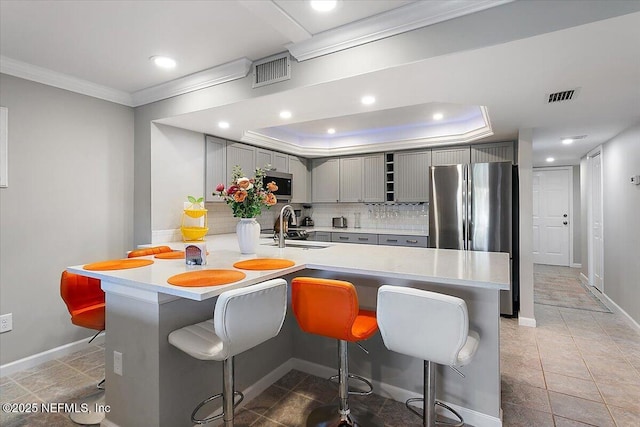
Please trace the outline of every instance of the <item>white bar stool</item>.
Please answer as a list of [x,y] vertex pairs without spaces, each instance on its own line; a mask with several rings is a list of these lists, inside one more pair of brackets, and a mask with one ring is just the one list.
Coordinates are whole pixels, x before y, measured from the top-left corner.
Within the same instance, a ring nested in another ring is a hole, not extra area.
[[[424,368],[423,399],[417,398],[407,400],[406,407],[423,419],[423,426],[430,427],[440,424],[459,427],[464,425],[464,421],[458,413],[448,406],[435,400],[436,392],[436,364],[451,366],[459,375],[465,376],[454,367],[464,366],[470,362],[479,344],[479,334],[468,329],[468,313],[465,301],[456,297],[417,289],[385,285],[379,288],[377,304],[377,321],[385,345],[389,350],[424,360]],[[460,420],[456,423],[436,422],[435,404],[451,412]],[[409,404],[415,401],[423,401],[422,414]]]
[[[197,424],[203,424],[223,418],[225,427],[234,427],[234,409],[243,399],[243,394],[234,390],[234,356],[258,345],[278,335],[284,321],[287,307],[287,282],[283,279],[275,279],[254,285],[221,293],[216,303],[212,319],[182,328],[171,332],[168,337],[169,343],[197,359],[206,360],[223,361],[223,393],[214,395],[201,402],[191,414],[191,421]],[[204,405],[221,397],[223,401],[222,413],[203,419],[196,419],[196,414]],[[234,403],[235,395],[239,395],[239,400]]]

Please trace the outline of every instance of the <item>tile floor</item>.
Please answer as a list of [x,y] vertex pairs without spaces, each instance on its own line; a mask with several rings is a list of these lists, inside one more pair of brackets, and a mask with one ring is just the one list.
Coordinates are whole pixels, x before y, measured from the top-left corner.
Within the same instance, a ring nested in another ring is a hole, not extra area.
[[[502,397],[505,427],[537,427],[554,426],[558,427],[601,426],[640,427],[640,334],[622,315],[536,303],[537,328],[518,327],[516,319],[501,319],[501,335]],[[95,385],[103,376],[104,348],[92,346],[84,351],[0,379],[0,401],[5,402],[55,402],[70,401],[95,392]],[[270,427],[305,426],[303,421],[312,409],[335,398],[337,394],[336,387],[323,379],[292,370],[239,411],[236,425]],[[419,419],[405,409],[404,404],[374,395],[354,399],[374,410],[384,421],[386,427],[419,427]],[[75,426],[65,414],[19,416],[1,412],[0,425],[4,427],[31,426]],[[557,268],[545,271],[546,276],[554,275],[565,282],[575,275],[575,270]]]

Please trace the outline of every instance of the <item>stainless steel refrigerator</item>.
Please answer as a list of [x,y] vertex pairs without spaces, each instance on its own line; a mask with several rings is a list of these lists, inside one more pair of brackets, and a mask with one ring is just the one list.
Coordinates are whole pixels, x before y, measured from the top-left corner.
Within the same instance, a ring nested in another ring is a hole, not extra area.
[[514,248],[518,248],[514,243],[514,217],[514,201],[518,199],[514,192],[514,180],[517,180],[517,171],[511,162],[463,164],[445,166],[433,166],[429,168],[430,185],[429,196],[429,247],[434,248],[498,252],[510,253],[512,278],[510,291],[501,291],[500,306],[501,314],[512,316],[517,313],[517,271],[514,272]]

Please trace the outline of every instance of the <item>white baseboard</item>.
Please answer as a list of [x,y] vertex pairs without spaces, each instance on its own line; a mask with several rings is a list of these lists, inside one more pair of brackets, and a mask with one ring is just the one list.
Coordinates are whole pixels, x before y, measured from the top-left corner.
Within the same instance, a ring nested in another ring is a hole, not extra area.
[[519,316],[518,318],[518,322],[519,326],[531,327],[535,328],[537,325],[536,319],[534,318],[530,318]]
[[32,368],[46,362],[57,359],[84,349],[91,345],[104,343],[104,332],[99,335],[89,345],[88,338],[67,344],[15,361],[0,366],[0,377],[8,376],[20,371]]
[[586,286],[590,286],[589,279],[581,272],[579,276],[580,281]]
[[572,263],[571,266],[571,268],[582,268],[582,264],[580,263]]
[[631,324],[631,325],[635,327],[638,332],[640,332],[640,324],[634,319],[623,309],[621,307],[605,294],[599,293],[600,298],[605,300],[605,304],[613,311],[621,315],[627,319]]
[[[502,422],[500,418],[494,417],[456,405],[447,402],[443,402],[451,407],[459,413],[463,418],[466,424],[473,425],[479,427],[502,427]],[[410,398],[422,398],[421,394],[410,391],[391,385],[374,380],[372,382],[375,393],[381,396],[395,400],[399,402],[404,402]],[[293,358],[293,368],[306,373],[317,376],[327,378],[337,373],[336,369],[295,358]],[[442,413],[446,416],[448,414]]]

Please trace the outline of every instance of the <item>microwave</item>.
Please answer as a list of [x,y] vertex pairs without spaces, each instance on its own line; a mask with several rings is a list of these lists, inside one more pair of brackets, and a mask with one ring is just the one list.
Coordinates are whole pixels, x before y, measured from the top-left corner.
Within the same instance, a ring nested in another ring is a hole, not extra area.
[[278,191],[273,192],[279,200],[291,200],[292,196],[292,174],[288,173],[279,172],[273,171],[266,171],[263,183],[266,188],[266,184],[270,182],[275,182],[278,188]]

